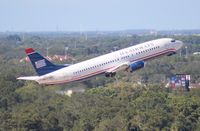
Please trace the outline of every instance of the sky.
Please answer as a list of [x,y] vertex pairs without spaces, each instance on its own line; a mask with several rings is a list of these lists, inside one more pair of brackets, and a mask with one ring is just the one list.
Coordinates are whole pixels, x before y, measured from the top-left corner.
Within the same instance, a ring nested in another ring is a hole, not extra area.
[[167,30],[196,29],[200,29],[200,7],[200,0],[0,0],[0,32],[9,31],[24,31],[28,32],[41,31],[107,31],[126,30],[133,29],[144,29]]

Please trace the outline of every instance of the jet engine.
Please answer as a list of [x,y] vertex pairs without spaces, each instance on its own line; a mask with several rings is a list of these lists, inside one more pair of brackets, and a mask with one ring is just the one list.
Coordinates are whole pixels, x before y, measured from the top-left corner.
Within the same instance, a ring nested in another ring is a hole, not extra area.
[[129,69],[130,71],[131,72],[132,72],[136,70],[140,69],[144,67],[144,61],[137,61],[139,62],[135,62],[131,64],[130,65]]

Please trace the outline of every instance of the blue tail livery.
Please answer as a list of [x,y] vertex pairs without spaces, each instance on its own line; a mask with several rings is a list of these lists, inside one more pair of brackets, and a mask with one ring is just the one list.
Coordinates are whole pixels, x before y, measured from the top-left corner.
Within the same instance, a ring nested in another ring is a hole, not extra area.
[[41,55],[39,53],[35,52],[35,50],[31,48],[27,48],[25,51],[29,58],[35,70],[39,76],[47,74],[57,70],[68,66],[69,65],[56,65],[52,63],[45,58]]

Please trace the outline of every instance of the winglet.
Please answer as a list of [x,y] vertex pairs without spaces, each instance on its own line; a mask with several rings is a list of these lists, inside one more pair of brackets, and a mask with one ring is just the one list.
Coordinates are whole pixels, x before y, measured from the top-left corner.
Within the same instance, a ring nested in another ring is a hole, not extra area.
[[28,49],[25,49],[26,54],[30,54],[34,52],[35,52],[35,50],[31,48],[26,48]]

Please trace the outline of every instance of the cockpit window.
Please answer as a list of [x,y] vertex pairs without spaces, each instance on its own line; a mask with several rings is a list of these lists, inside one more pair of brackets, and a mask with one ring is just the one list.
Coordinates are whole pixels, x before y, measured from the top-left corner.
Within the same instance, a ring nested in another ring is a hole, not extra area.
[[172,40],[170,41],[172,42],[176,42],[176,40],[174,39]]

